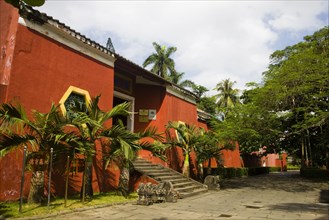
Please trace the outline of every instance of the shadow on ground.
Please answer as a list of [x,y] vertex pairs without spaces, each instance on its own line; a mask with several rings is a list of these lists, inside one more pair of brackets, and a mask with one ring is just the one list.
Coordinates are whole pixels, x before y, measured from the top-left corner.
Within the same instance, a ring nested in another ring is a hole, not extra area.
[[[221,183],[221,187],[223,190],[227,189],[246,188],[269,189],[281,191],[292,192],[298,192],[313,191],[323,189],[328,189],[328,182],[324,180],[312,180],[300,177],[299,171],[295,172],[286,172],[265,174],[256,176],[238,178],[228,179],[224,179]],[[323,190],[320,199],[328,201],[327,193],[328,195],[328,190]]]

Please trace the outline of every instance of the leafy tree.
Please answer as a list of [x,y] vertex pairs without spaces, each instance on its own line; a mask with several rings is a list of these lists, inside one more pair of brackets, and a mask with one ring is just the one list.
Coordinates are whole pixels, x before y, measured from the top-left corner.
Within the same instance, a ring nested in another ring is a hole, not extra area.
[[204,176],[203,171],[203,163],[208,162],[207,176],[211,174],[211,159],[215,159],[218,167],[222,162],[222,157],[221,150],[225,148],[224,147],[220,147],[220,141],[217,134],[211,130],[207,131],[201,129],[201,134],[198,143],[195,148],[196,155],[196,159],[199,167],[200,175],[200,180],[204,181],[203,180]]
[[[322,139],[320,130],[325,127],[329,113],[329,59],[328,55],[329,47],[329,30],[327,26],[309,36],[304,37],[304,41],[279,51],[274,52],[271,56],[271,63],[268,71],[264,73],[265,84],[263,91],[265,97],[271,95],[275,101],[271,103],[266,102],[267,106],[281,115],[286,127],[285,131],[284,140],[286,141],[292,137],[294,138],[299,137],[299,143],[302,154],[302,159],[311,165],[314,158],[313,150],[318,151],[317,146],[313,145],[311,141],[315,137]],[[328,149],[323,149],[321,150],[328,151]]]
[[20,8],[20,5],[25,4],[29,6],[42,6],[45,2],[45,0],[6,0],[4,1],[12,5],[17,8]]
[[169,47],[167,50],[166,46],[161,46],[155,42],[153,42],[153,45],[156,51],[156,52],[147,57],[143,64],[144,68],[149,65],[153,64],[151,71],[152,72],[166,79],[170,78],[169,77],[168,71],[172,74],[177,74],[175,70],[175,64],[174,60],[170,57],[177,49],[176,47]]
[[7,153],[20,148],[24,145],[29,146],[29,152],[26,160],[29,166],[31,166],[32,172],[30,191],[28,201],[40,203],[44,198],[44,173],[46,166],[49,162],[50,153],[50,149],[53,148],[54,156],[54,165],[56,165],[56,161],[59,161],[61,155],[70,155],[74,152],[72,147],[76,140],[74,135],[70,132],[65,132],[64,129],[67,122],[59,110],[58,106],[52,105],[50,111],[46,113],[42,113],[35,111],[33,111],[32,119],[29,119],[23,106],[19,104],[14,105],[5,103],[1,105],[0,112],[0,157],[4,157]]
[[198,85],[194,83],[195,82],[189,80],[185,80],[184,82],[179,85],[183,86],[183,87],[191,89],[192,92],[196,95],[197,99],[196,101],[197,105],[198,108],[214,116],[217,114],[216,98],[212,96],[209,97],[204,94],[208,91],[209,91],[207,88],[201,85]]
[[217,114],[217,108],[216,101],[216,97],[212,96],[202,96],[197,103],[197,107],[202,110],[212,115],[212,116],[216,116]]
[[310,36],[306,36],[303,41],[294,45],[281,50],[275,51],[271,56],[271,62],[268,69],[264,74],[263,81],[261,84],[249,84],[253,87],[242,94],[243,104],[235,107],[220,125],[217,125],[219,132],[232,131],[234,140],[238,140],[243,150],[250,152],[262,146],[266,146],[269,152],[278,152],[285,150],[302,158],[304,165],[321,165],[328,164],[327,157],[329,150],[328,139],[323,137],[328,134],[329,100],[329,59],[328,55],[329,47],[329,31],[327,26]]

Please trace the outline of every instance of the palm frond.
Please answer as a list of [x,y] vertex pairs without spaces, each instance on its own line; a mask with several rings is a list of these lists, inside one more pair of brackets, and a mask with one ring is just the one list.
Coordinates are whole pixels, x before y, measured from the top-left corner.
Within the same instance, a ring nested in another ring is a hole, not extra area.
[[11,135],[3,134],[1,134],[0,137],[0,157],[2,157],[4,156],[8,153],[24,145],[30,144],[34,147],[36,147],[38,146],[37,141],[34,136],[28,135],[9,134]]
[[25,110],[22,105],[18,104],[14,105],[9,103],[3,103],[0,108],[0,129],[2,132],[11,133],[19,133],[23,132],[29,121],[26,114]]
[[125,116],[129,115],[129,113],[130,103],[126,102],[123,103],[118,105],[117,105],[110,110],[111,111],[106,112],[100,121],[102,123],[103,123],[108,120],[116,116]]

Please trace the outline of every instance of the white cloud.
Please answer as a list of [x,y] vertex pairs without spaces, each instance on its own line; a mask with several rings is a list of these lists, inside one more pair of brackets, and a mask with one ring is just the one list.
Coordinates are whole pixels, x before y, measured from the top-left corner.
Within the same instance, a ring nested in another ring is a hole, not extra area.
[[179,50],[174,54],[177,70],[185,73],[185,77],[211,89],[219,82],[224,79],[229,78],[236,81],[239,88],[244,88],[245,83],[252,81],[260,82],[262,72],[266,70],[269,60],[268,56],[278,48],[272,48],[280,42],[287,42],[286,38],[281,38],[283,32],[293,35],[298,36],[295,40],[302,40],[301,34],[306,32],[310,34],[327,24],[328,20],[319,19],[320,14],[327,13],[328,1],[204,1],[78,1],[48,1],[40,10],[57,19],[76,30],[104,44],[108,37],[112,37],[116,52],[141,65],[145,58],[153,52],[152,41],[169,46],[176,46]]

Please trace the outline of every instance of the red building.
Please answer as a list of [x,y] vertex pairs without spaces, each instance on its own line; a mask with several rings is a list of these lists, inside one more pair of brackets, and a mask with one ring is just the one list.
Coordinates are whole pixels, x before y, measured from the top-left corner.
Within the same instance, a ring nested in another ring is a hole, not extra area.
[[[19,15],[17,10],[3,1],[0,1],[1,31],[0,103],[17,100],[28,109],[35,109],[41,112],[47,112],[52,103],[60,103],[65,112],[64,102],[72,95],[82,97],[86,100],[101,94],[99,106],[103,110],[110,110],[114,106],[126,101],[131,103],[133,115],[124,119],[128,128],[133,131],[140,131],[150,126],[156,126],[160,132],[164,130],[166,124],[170,121],[180,121],[207,128],[202,112],[197,112],[194,94],[169,82],[126,59],[116,54],[51,17],[29,8],[25,10]],[[6,157],[0,159],[0,201],[19,199],[20,176],[22,167],[22,151],[9,153]],[[93,187],[95,191],[113,189],[118,185],[119,169],[114,165],[110,166],[104,174],[102,167],[101,152],[96,157],[94,166]],[[234,152],[224,152],[226,166],[240,167],[240,159],[238,147]],[[174,161],[171,157],[169,164],[162,163],[179,171],[180,166],[183,162],[182,152],[178,148]],[[70,181],[78,183],[70,188],[74,191],[79,191],[82,172],[70,177]],[[140,155],[154,162],[161,163],[159,159],[155,158],[148,152],[143,151]],[[24,187],[24,196],[28,194],[30,174],[26,174],[26,179]],[[53,180],[64,184],[64,178],[55,175]],[[59,194],[63,193],[64,189],[54,187],[53,191]]]

